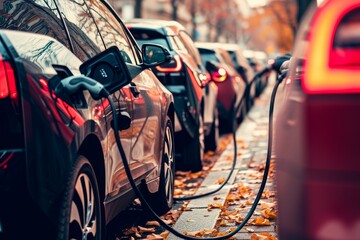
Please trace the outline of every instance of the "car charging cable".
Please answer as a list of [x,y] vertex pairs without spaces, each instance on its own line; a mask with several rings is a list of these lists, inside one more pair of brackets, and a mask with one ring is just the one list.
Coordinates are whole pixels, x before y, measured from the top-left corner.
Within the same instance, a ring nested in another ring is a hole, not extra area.
[[[269,121],[269,127],[268,144],[267,155],[263,178],[259,190],[253,203],[248,213],[240,224],[232,231],[222,236],[215,237],[199,238],[186,235],[177,231],[167,224],[156,214],[138,188],[131,174],[130,168],[128,164],[126,155],[121,143],[119,134],[118,133],[118,122],[113,120],[114,134],[115,138],[123,163],[126,174],[130,184],[135,193],[140,200],[143,206],[147,208],[152,216],[157,221],[167,230],[176,236],[186,240],[192,240],[203,239],[214,240],[230,238],[242,229],[251,217],[253,214],[260,200],[265,187],[270,167],[272,138],[272,119],[275,96],[278,87],[284,77],[281,75],[275,85],[272,94],[270,102]],[[81,90],[88,90],[90,94],[96,101],[103,97],[108,99],[112,111],[113,119],[117,119],[117,114],[115,105],[109,93],[103,85],[92,79],[84,76],[72,76],[62,80],[55,89],[55,94],[63,94],[65,90],[65,93],[72,94]]]
[[[233,124],[232,129],[232,136],[234,148],[233,158],[232,165],[230,169],[230,171],[225,180],[215,189],[205,193],[194,195],[175,198],[174,196],[174,201],[183,201],[196,199],[208,196],[214,194],[218,192],[227,184],[231,177],[235,169],[237,162],[237,150],[236,133],[236,129],[235,124]],[[257,79],[266,73],[270,72],[272,70],[271,66],[265,68],[254,76],[253,79]],[[232,118],[234,122],[236,117],[237,116],[235,116],[241,106],[246,96],[243,96],[240,101],[240,102],[237,107],[232,113]],[[250,82],[254,82],[254,80],[253,81]]]

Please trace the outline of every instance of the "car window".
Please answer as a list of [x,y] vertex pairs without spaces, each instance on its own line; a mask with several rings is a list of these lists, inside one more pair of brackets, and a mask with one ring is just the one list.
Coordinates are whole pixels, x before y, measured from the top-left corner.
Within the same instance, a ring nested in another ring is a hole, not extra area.
[[215,56],[215,52],[210,50],[202,49],[200,48],[199,50],[202,61],[204,65],[205,65],[207,61],[211,61],[220,62],[216,55]]
[[[65,29],[60,17],[59,11],[53,1],[41,0],[37,0],[27,1],[20,0],[16,1],[4,1],[0,7],[0,28],[2,29],[17,30],[29,32],[42,34],[53,37],[70,49],[70,45],[69,40],[67,37]],[[18,16],[21,14],[21,17]]]
[[360,13],[360,9],[358,8],[353,10],[344,16],[340,22],[337,28],[334,39],[333,43],[332,50],[329,57],[329,65],[333,67],[345,67],[343,66],[351,67],[360,66]]
[[348,13],[341,21],[338,27],[335,35],[334,44],[333,44],[335,48],[360,48],[360,9],[358,8]]
[[135,28],[130,27],[129,29],[132,34],[140,47],[145,43],[151,43],[158,44],[169,49],[170,51],[171,47],[170,44],[169,44],[164,35],[155,31],[145,29],[141,29]]
[[59,0],[61,10],[65,20],[68,30],[70,34],[74,49],[75,54],[82,60],[84,61],[91,57],[92,57],[104,50],[105,48],[103,43],[101,37],[98,32],[97,27],[86,5],[83,0],[73,0],[69,1],[63,0]]
[[[12,32],[7,33],[7,35],[17,53],[22,59],[27,61],[32,64],[34,64],[41,69],[43,73],[52,74],[56,74],[53,68],[52,64],[59,64],[67,66],[70,69],[74,71],[78,71],[80,66],[81,62],[78,58],[76,58],[72,52],[62,44],[50,37],[42,35],[32,34],[27,36],[23,33],[19,32]],[[24,41],[24,37],[26,37],[26,41]]]
[[193,41],[189,35],[186,32],[182,31],[180,32],[179,33],[179,37],[182,41],[184,45],[188,52],[192,57],[198,65],[201,65],[201,59],[198,51],[195,47]]
[[136,62],[132,46],[129,41],[125,32],[122,26],[113,15],[107,8],[106,6],[99,1],[92,1],[86,0],[86,2],[96,23],[106,47],[107,48],[116,45],[119,49],[123,56],[125,61],[129,63],[136,64]]

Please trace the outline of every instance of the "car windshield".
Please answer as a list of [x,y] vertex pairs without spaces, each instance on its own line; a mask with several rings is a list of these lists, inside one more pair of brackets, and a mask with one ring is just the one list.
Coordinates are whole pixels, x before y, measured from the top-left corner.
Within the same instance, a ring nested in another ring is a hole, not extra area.
[[133,35],[137,42],[140,47],[145,43],[149,43],[158,44],[166,48],[171,49],[170,45],[169,44],[164,35],[161,34],[155,31],[139,29],[131,28],[129,30]]
[[205,66],[206,62],[211,61],[220,62],[219,60],[213,52],[207,51],[205,52],[200,49],[200,53],[202,61]]

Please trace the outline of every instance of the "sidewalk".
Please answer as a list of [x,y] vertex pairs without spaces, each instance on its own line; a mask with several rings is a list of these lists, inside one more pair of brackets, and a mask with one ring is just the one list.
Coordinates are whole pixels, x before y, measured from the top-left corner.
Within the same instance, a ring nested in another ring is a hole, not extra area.
[[[237,130],[236,134],[237,150],[238,154],[236,168],[228,184],[218,193],[210,196],[190,201],[187,206],[192,211],[184,211],[176,222],[173,228],[180,232],[187,232],[195,235],[198,231],[215,229],[219,232],[224,233],[236,227],[246,215],[251,206],[253,200],[258,191],[262,177],[262,171],[266,160],[268,136],[268,120],[269,104],[274,80],[272,79],[260,97],[256,99],[255,104]],[[269,237],[261,239],[276,239],[276,204],[274,188],[273,171],[269,175],[263,196],[254,214],[243,229],[238,234],[234,235],[234,239],[258,239],[256,234],[265,234]],[[233,159],[234,149],[233,141],[231,141],[216,163],[202,183],[196,194],[207,192],[218,187],[217,182],[222,178],[226,178],[230,170]],[[169,239],[180,239],[170,233]]]

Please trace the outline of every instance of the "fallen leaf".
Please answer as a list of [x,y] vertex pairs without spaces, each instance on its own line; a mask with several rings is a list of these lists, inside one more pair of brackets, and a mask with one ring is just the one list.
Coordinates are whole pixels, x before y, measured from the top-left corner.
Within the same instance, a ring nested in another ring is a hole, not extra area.
[[255,219],[251,222],[253,225],[262,226],[270,226],[270,221],[267,219],[260,217]]
[[261,209],[273,208],[277,205],[274,203],[273,203],[262,202],[260,205]]
[[183,194],[183,190],[179,189],[174,189],[174,194],[175,196],[182,195]]
[[128,229],[124,229],[123,232],[124,235],[128,235],[135,234],[137,232],[137,228],[134,226]]
[[224,227],[222,226],[227,226],[227,223],[223,221],[221,222],[220,222],[219,226]]
[[252,233],[250,240],[275,240],[278,238],[276,238],[269,233],[254,233],[253,235]]
[[253,229],[248,227],[244,227],[244,231],[245,230],[252,233],[256,230]]
[[184,231],[184,233],[183,231],[184,235],[195,237],[201,237],[203,236],[205,232],[203,231],[198,231],[190,232]]
[[236,225],[237,225],[241,224],[244,219],[244,218],[239,216],[239,218],[238,216],[235,220]]
[[142,233],[154,233],[156,231],[155,228],[147,228],[140,226],[138,226],[139,232]]
[[147,234],[146,239],[157,240],[162,240],[165,238],[160,235],[156,234],[150,234],[152,235],[148,235]]
[[164,237],[162,238],[167,238],[169,235],[169,231],[165,230],[167,231],[165,231],[161,233],[160,232],[160,236]]
[[217,184],[221,184],[225,182],[225,178],[221,178],[219,179],[214,183]]
[[211,209],[218,208],[222,209],[223,207],[223,205],[221,203],[215,202],[213,203],[208,204],[208,210]]
[[145,224],[146,228],[148,226],[152,226],[159,227],[160,225],[161,224],[157,221],[149,221]]
[[274,209],[270,208],[266,209],[265,209],[261,211],[261,215],[265,218],[270,219],[275,219],[276,217],[276,213]]
[[214,195],[213,200],[217,200],[221,199],[221,197],[215,196]]

